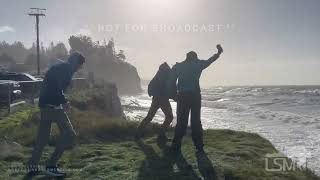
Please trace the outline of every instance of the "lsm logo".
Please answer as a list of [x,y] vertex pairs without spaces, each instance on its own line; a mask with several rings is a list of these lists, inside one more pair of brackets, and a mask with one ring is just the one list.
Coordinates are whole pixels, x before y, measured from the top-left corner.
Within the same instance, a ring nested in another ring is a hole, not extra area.
[[265,167],[266,171],[274,172],[285,171],[295,171],[298,167],[297,163],[286,157],[284,154],[280,153],[274,153],[272,154],[266,154],[265,159]]

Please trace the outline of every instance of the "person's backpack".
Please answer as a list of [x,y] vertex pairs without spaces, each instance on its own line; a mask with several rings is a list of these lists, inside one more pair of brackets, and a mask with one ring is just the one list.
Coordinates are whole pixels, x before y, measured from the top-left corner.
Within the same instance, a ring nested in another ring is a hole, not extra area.
[[148,94],[150,97],[155,95],[156,93],[156,89],[157,89],[156,85],[156,81],[155,77],[149,82],[148,87]]

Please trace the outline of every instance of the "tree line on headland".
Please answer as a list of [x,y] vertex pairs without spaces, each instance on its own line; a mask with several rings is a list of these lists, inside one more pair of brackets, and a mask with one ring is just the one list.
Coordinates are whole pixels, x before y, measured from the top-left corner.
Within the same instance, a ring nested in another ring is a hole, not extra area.
[[[59,62],[59,60],[66,60],[69,54],[74,51],[79,51],[86,57],[87,62],[83,70],[79,74],[83,77],[88,77],[89,74],[93,74],[95,79],[102,80],[116,84],[120,93],[126,94],[129,93],[137,93],[141,91],[140,77],[135,67],[126,61],[126,57],[123,50],[116,51],[113,38],[107,42],[105,40],[101,43],[98,41],[93,41],[91,37],[80,35],[76,36],[71,36],[69,39],[70,50],[67,49],[64,43],[60,42],[55,44],[56,43],[51,42],[48,47],[44,47],[41,43],[40,52],[40,62],[41,72],[43,73],[52,65]],[[23,43],[18,41],[11,44],[4,41],[0,43],[0,68],[2,71],[25,72],[35,74],[37,67],[36,45],[34,43],[30,49],[25,47]]]

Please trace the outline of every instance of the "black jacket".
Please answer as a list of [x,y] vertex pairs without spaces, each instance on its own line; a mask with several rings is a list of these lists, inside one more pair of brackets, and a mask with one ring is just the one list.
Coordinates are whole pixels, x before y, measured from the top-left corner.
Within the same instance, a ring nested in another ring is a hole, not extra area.
[[149,96],[162,97],[168,97],[169,99],[168,92],[168,81],[170,76],[171,70],[172,69],[162,69],[160,67],[156,74],[150,82],[148,86],[148,92]]
[[64,92],[69,85],[72,79],[72,77],[74,73],[74,67],[71,63],[67,62],[63,62],[55,65],[50,68],[47,72],[43,81],[40,92],[39,105],[40,109],[46,106],[47,105],[51,105],[58,106],[67,102],[67,101],[64,95]]

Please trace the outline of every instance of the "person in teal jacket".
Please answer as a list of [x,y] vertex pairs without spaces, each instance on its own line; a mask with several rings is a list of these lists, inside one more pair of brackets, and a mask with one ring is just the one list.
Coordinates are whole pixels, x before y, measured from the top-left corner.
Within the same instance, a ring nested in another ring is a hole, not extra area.
[[151,106],[146,117],[145,117],[139,125],[137,131],[136,138],[140,138],[142,136],[144,127],[151,122],[155,115],[159,108],[160,109],[161,109],[165,115],[165,119],[158,134],[158,140],[162,142],[168,140],[165,134],[166,129],[169,127],[173,119],[172,107],[169,101],[168,88],[168,81],[170,77],[171,69],[169,65],[165,62],[159,66],[159,69],[154,77],[150,82],[148,86],[148,94],[151,98],[152,95],[152,101]]
[[[201,113],[201,92],[200,88],[199,81],[202,71],[212,64],[216,60],[218,59],[223,50],[221,46],[217,44],[218,53],[215,54],[207,60],[199,60],[196,53],[193,51],[187,53],[185,61],[176,64],[172,67],[172,71],[169,84],[172,84],[168,87],[174,90],[168,90],[171,92],[171,96],[175,96],[177,93],[177,123],[175,129],[175,134],[171,146],[171,150],[176,153],[181,153],[181,142],[184,135],[185,135],[188,124],[189,114],[191,111],[191,119],[192,139],[196,148],[198,152],[204,152],[203,147],[203,133],[201,121],[200,117]],[[178,90],[175,93],[175,87]]]

